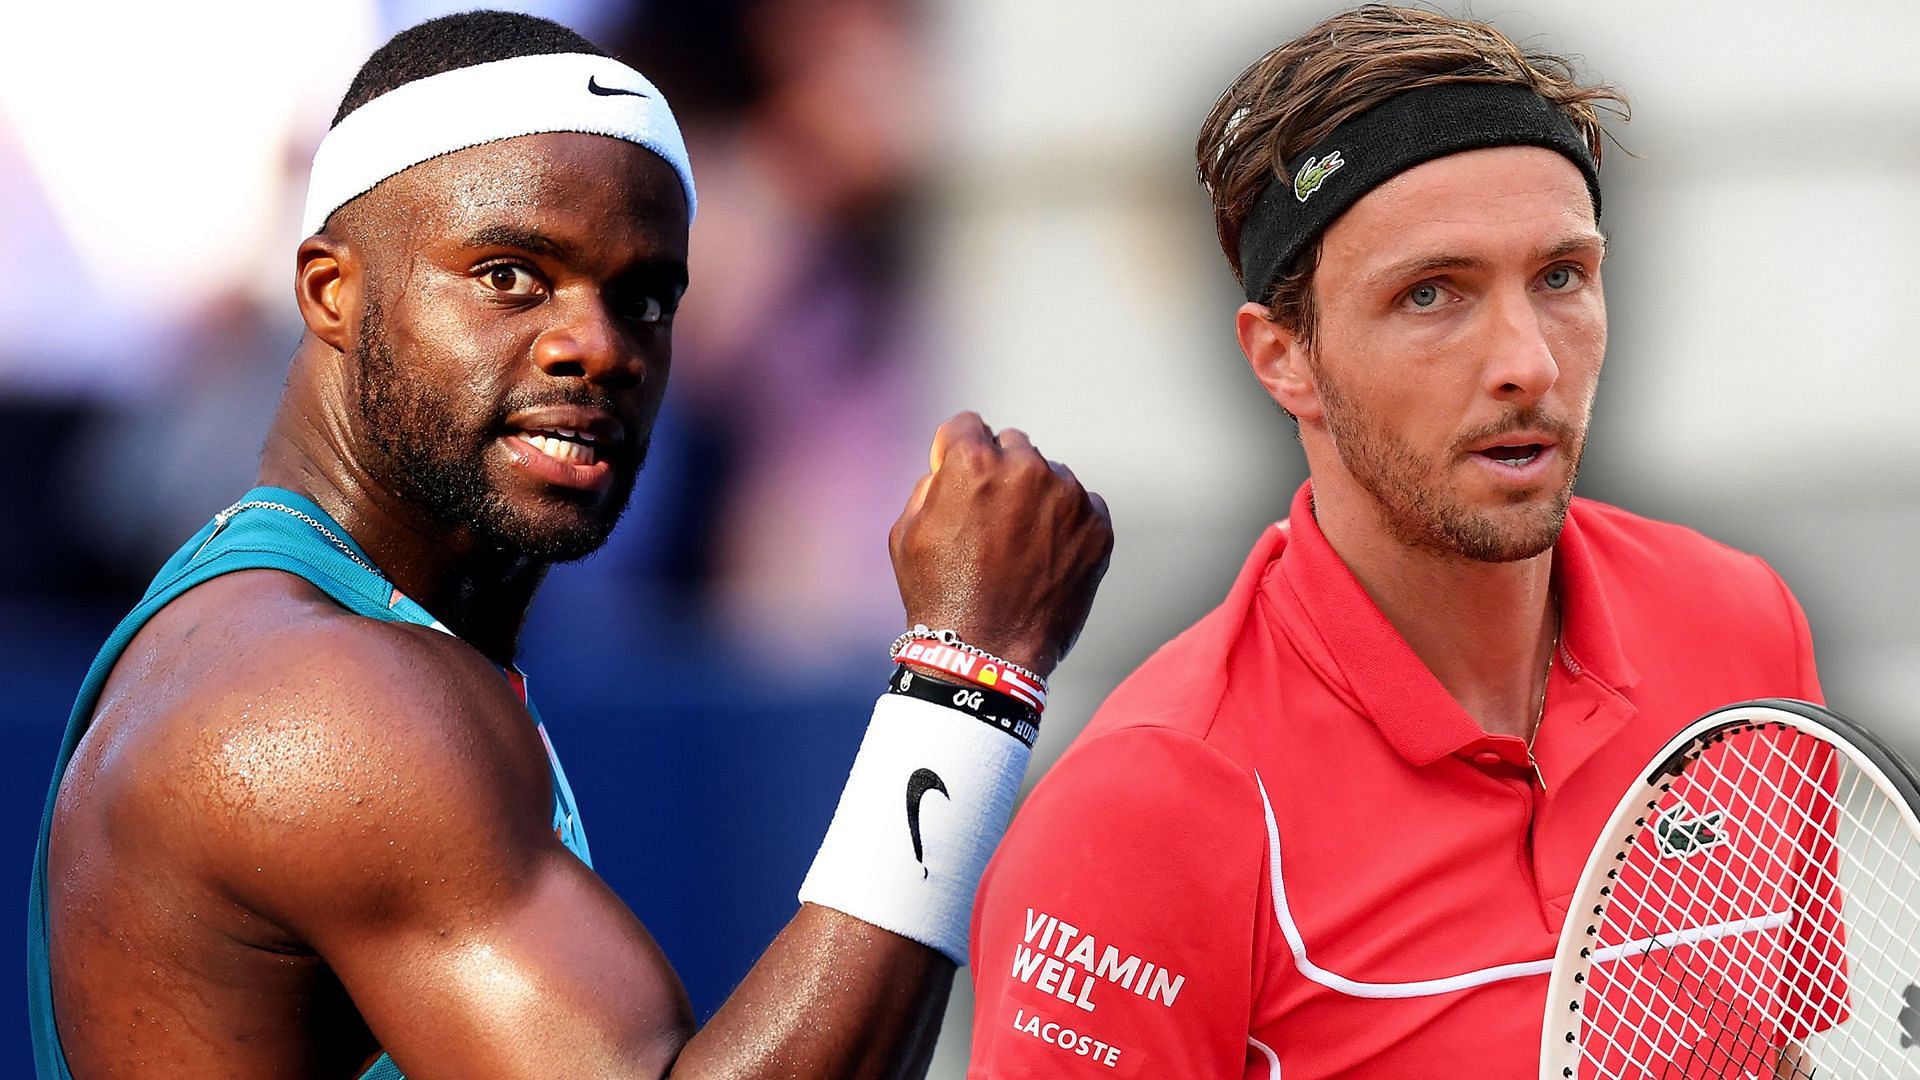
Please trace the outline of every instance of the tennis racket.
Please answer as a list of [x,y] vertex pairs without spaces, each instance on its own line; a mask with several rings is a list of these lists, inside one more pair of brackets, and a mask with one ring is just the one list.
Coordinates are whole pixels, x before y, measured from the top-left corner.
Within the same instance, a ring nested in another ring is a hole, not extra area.
[[1871,733],[1830,711],[1798,700],[1762,700],[1725,707],[1694,722],[1659,753],[1619,804],[1582,874],[1559,943],[1549,985],[1542,1049],[1542,1080],[1636,1078],[1744,1078],[1814,1080],[1920,1077],[1920,787],[1910,769]]

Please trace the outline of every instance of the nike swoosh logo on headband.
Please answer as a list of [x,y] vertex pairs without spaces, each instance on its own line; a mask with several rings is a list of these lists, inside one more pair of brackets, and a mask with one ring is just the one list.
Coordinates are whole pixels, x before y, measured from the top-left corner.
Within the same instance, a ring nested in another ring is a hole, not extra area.
[[612,96],[625,95],[646,98],[650,96],[643,91],[613,87],[606,87],[599,85],[594,76],[589,76],[588,89],[590,93],[600,96]]

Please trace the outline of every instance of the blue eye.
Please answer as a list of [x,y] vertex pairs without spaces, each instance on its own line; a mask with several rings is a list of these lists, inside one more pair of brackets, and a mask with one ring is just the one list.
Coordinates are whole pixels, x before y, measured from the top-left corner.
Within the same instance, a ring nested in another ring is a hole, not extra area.
[[1440,298],[1440,293],[1436,286],[1429,284],[1424,284],[1415,287],[1408,294],[1409,301],[1415,306],[1421,308],[1428,308],[1437,304]]
[[1549,270],[1542,279],[1549,289],[1558,291],[1569,287],[1573,281],[1573,270],[1569,267],[1561,266]]

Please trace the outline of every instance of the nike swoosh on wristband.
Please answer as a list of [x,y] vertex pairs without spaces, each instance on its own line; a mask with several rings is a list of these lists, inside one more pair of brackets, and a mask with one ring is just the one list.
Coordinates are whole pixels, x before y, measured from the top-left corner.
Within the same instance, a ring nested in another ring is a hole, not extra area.
[[919,818],[920,803],[927,792],[933,790],[951,799],[950,795],[941,778],[931,769],[921,768],[914,771],[908,781],[906,795],[906,806],[908,825],[916,859],[923,866],[923,879],[929,876],[929,870],[925,865]]
[[600,96],[612,96],[625,95],[646,98],[651,96],[642,91],[613,87],[605,87],[598,84],[594,76],[589,76],[588,89],[590,93]]

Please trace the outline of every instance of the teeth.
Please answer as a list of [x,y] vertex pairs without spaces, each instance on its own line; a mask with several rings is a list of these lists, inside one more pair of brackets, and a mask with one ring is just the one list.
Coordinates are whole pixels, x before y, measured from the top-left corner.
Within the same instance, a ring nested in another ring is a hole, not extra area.
[[592,464],[596,458],[596,453],[593,447],[558,437],[541,434],[529,434],[523,436],[524,441],[550,458],[571,464]]
[[1536,459],[1541,452],[1541,448],[1523,449],[1519,447],[1504,446],[1490,448],[1480,453],[1492,460],[1513,467],[1521,467]]

